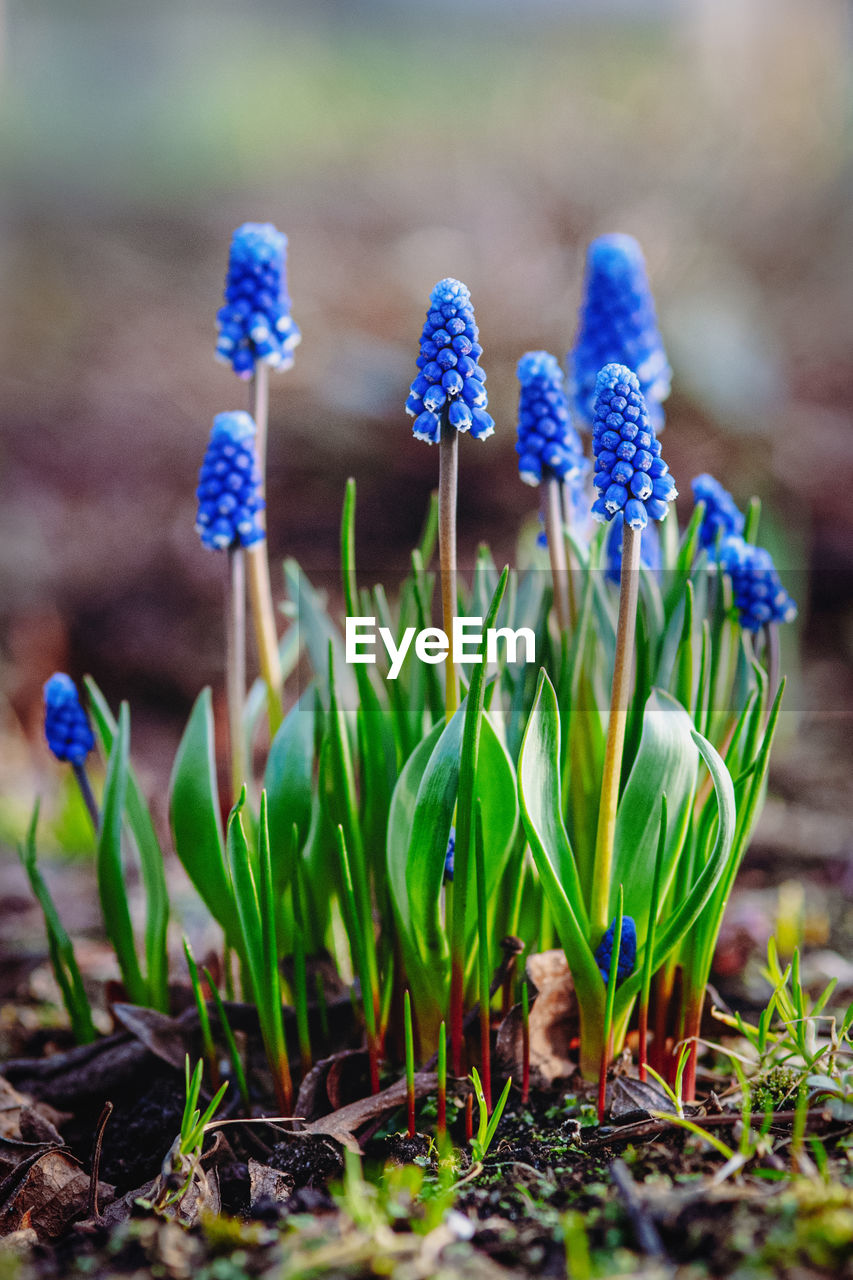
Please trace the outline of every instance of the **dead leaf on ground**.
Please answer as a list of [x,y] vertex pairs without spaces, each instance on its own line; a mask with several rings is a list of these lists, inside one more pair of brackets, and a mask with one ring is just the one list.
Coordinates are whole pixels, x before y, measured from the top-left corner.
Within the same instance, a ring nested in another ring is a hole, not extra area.
[[[556,949],[527,957],[526,975],[536,990],[529,1014],[531,1082],[538,1087],[548,1087],[558,1080],[570,1077],[576,1069],[577,1059],[572,1044],[579,1036],[579,1019],[577,999],[572,978],[563,951]],[[502,1068],[516,1080],[521,1080],[523,1057],[522,1030],[522,1008],[518,1005],[513,1007],[501,1024],[497,1035],[496,1054]]]
[[295,1182],[292,1176],[256,1160],[249,1158],[248,1165],[250,1184],[250,1204],[253,1210],[261,1200],[271,1200],[276,1203],[282,1203],[289,1198],[294,1189]]
[[[71,1223],[85,1212],[88,1204],[90,1184],[90,1177],[71,1156],[61,1149],[50,1149],[33,1161],[12,1193],[0,1208],[0,1234],[19,1230],[25,1217],[41,1239],[54,1239],[61,1235]],[[102,1199],[110,1197],[114,1189],[101,1183],[99,1188]]]

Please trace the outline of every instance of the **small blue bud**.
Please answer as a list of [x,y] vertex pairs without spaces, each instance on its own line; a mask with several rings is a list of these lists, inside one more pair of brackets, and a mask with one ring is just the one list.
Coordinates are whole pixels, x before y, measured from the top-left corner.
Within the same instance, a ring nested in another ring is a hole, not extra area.
[[724,539],[728,537],[742,535],[745,527],[745,518],[736,505],[730,493],[710,474],[704,473],[692,479],[693,498],[696,503],[702,501],[706,506],[700,530],[700,544],[703,548],[713,549],[719,535]]
[[246,380],[252,376],[256,362],[261,361],[278,370],[285,370],[293,364],[293,351],[302,337],[291,316],[291,303],[287,293],[286,272],[287,237],[271,224],[245,223],[233,233],[225,289],[225,304],[218,312],[219,335],[216,350],[217,358],[232,365],[233,371]]
[[751,545],[737,534],[724,540],[720,547],[719,564],[731,578],[735,606],[738,612],[741,625],[745,630],[756,632],[766,625],[792,621],[797,615],[797,607],[782,584],[770,554],[766,549]]
[[[616,981],[617,987],[629,976],[635,967],[637,948],[637,938],[635,922],[631,916],[623,915]],[[595,960],[605,985],[609,982],[616,923],[614,919],[595,951]]]
[[195,526],[203,545],[211,549],[227,549],[238,545],[247,547],[264,539],[265,533],[259,519],[259,513],[265,506],[261,493],[261,480],[255,453],[255,422],[247,412],[237,411],[216,415],[200,474],[197,492],[198,512]]
[[525,483],[537,485],[544,475],[565,481],[584,474],[589,468],[579,436],[572,426],[562,371],[555,357],[544,351],[529,351],[520,359],[517,370],[520,386],[517,452],[519,456],[519,474]]
[[[623,365],[612,363],[601,368],[596,383],[592,438],[595,461],[594,485],[600,496],[592,506],[593,518],[605,523],[621,511],[629,527],[636,530],[644,530],[649,520],[661,520],[677,493],[666,463],[659,457],[660,447],[648,418],[647,408],[636,374]],[[645,448],[637,446],[642,439]]]
[[659,332],[643,254],[638,242],[632,236],[615,234],[602,236],[592,241],[588,250],[577,338],[569,357],[570,395],[579,418],[588,425],[592,425],[597,373],[605,364],[618,363],[635,371],[654,427],[659,431],[663,426],[662,403],[670,392],[671,371]]
[[415,419],[413,430],[414,437],[432,444],[439,441],[443,423],[480,440],[487,438],[494,431],[494,421],[486,411],[485,373],[478,363],[482,348],[477,341],[478,331],[468,289],[462,282],[449,277],[437,283],[431,294],[428,314],[421,334],[420,353],[416,364],[420,371],[412,383],[405,411]]
[[454,875],[455,851],[455,827],[451,827],[449,835],[445,859],[443,878],[445,883],[452,883]]
[[56,673],[44,684],[45,734],[49,748],[58,760],[81,766],[94,746],[94,737],[85,711],[80,701],[76,685],[66,673]]

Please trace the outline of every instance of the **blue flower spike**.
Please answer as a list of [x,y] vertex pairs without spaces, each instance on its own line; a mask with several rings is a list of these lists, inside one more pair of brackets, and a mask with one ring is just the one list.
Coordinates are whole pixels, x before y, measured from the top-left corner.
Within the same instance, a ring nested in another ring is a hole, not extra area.
[[517,451],[521,478],[526,484],[537,485],[545,478],[552,476],[561,481],[567,481],[583,475],[589,467],[580,438],[571,423],[568,400],[564,385],[564,376],[556,357],[545,351],[528,351],[520,360],[517,368],[520,390]]
[[[616,981],[617,987],[631,974],[636,964],[637,944],[636,926],[633,917],[625,915],[622,919],[622,925]],[[614,920],[604,935],[595,952],[595,960],[605,985],[609,983],[615,933],[616,921]]]
[[595,458],[594,482],[599,495],[592,507],[592,517],[602,523],[610,522],[620,511],[627,525],[634,530],[643,530],[651,520],[660,521],[665,517],[669,503],[676,498],[677,492],[649,418],[645,401],[636,374],[622,364],[609,364],[600,370],[596,384],[592,439]]
[[468,288],[459,280],[447,278],[436,284],[430,296],[430,305],[421,336],[419,357],[416,362],[419,372],[412,384],[405,408],[408,414],[414,417],[413,432],[415,438],[431,443],[439,442],[443,424],[469,434],[476,439],[485,439],[494,432],[494,421],[487,411],[486,375],[479,362],[482,351]]
[[50,751],[60,761],[82,766],[95,744],[93,734],[86,712],[81,703],[77,689],[72,679],[66,673],[54,673],[44,686],[45,734]]
[[730,493],[710,474],[704,473],[695,477],[692,482],[694,502],[704,502],[705,510],[700,531],[700,545],[706,549],[713,549],[717,542],[718,537],[725,538],[742,535],[745,527],[745,518],[736,505]]
[[277,370],[285,370],[292,366],[294,349],[302,337],[291,316],[291,303],[287,292],[286,271],[287,237],[270,223],[245,223],[236,230],[232,238],[224,295],[226,304],[217,312],[218,334],[216,356],[220,361],[231,364],[235,373],[245,381],[252,377],[256,362],[262,362]]
[[195,526],[205,547],[216,550],[252,546],[266,537],[258,515],[265,505],[261,493],[261,483],[255,448],[255,422],[246,411],[217,414],[201,469],[197,491],[198,513]]
[[719,564],[731,578],[735,606],[738,612],[740,623],[744,630],[757,632],[769,624],[791,622],[797,617],[797,607],[780,580],[771,555],[766,549],[749,544],[741,536],[733,536],[726,539],[720,547]]
[[637,241],[629,235],[611,234],[594,239],[588,248],[577,339],[569,356],[570,394],[579,419],[589,425],[593,420],[597,373],[607,363],[619,363],[635,371],[654,427],[658,431],[665,425],[662,404],[670,392],[671,371],[659,331],[643,253]]

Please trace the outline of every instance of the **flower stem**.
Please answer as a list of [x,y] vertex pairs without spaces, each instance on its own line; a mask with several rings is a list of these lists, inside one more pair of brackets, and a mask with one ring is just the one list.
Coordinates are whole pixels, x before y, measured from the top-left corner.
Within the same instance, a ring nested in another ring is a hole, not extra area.
[[491,1051],[490,1038],[491,1028],[490,1005],[490,962],[488,944],[485,862],[481,805],[478,797],[475,807],[475,856],[476,866],[479,981],[479,1012],[481,1043],[481,1065],[483,1088],[487,1111],[491,1114],[492,1108],[491,1083]]
[[779,630],[778,623],[769,623],[764,626],[766,664],[768,676],[767,703],[768,710],[767,715],[769,719],[778,691],[780,674],[780,653]]
[[631,684],[638,597],[641,535],[626,524],[624,532],[614,670],[596,838],[590,917],[593,932],[592,945],[596,945],[607,929],[613,852],[623,753]]
[[270,739],[274,737],[282,722],[281,686],[282,678],[268,561],[266,539],[255,543],[247,549],[247,559],[250,596],[261,671],[266,688]]
[[452,644],[453,623],[457,599],[457,564],[456,519],[458,481],[458,431],[447,422],[446,417],[442,420],[439,450],[439,542],[443,627],[452,645],[445,665],[446,677],[445,704],[447,721],[451,719],[459,705],[458,678]]
[[[266,460],[269,412],[269,365],[264,361],[256,361],[251,384],[250,409],[256,425],[256,449],[261,481],[261,496],[265,498],[266,488]],[[261,520],[265,523],[264,513],[261,513]]]
[[411,1000],[409,991],[407,988],[404,994],[405,1061],[406,1069],[407,1101],[407,1127],[409,1139],[414,1139],[416,1132],[415,1116],[414,1055],[414,1047],[412,1021]]
[[[574,626],[578,612],[578,604],[573,573],[573,554],[570,546],[564,536],[563,542],[566,552],[568,594],[570,623]],[[563,525],[564,531],[570,531],[573,524],[573,505],[571,488],[567,482],[561,482],[560,487],[560,494],[562,510]]]
[[226,594],[226,681],[233,803],[237,802],[247,775],[242,720],[246,681],[245,557],[243,547],[234,546],[228,552],[228,580]]
[[446,1136],[447,1059],[446,1024],[442,1019],[439,1030],[437,1075],[438,1081],[437,1110],[437,1136],[442,1141]]
[[565,635],[569,628],[570,618],[567,565],[563,524],[560,483],[555,476],[549,476],[545,482],[546,492],[545,515],[546,534],[552,574],[556,615],[561,635]]
[[100,816],[97,804],[89,780],[85,764],[81,763],[73,763],[72,767],[76,781],[87,810],[91,818],[96,835],[100,829]]

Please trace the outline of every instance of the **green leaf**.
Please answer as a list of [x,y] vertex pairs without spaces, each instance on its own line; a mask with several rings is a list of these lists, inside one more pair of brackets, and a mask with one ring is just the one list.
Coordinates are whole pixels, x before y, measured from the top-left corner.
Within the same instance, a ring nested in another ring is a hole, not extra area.
[[37,864],[36,839],[40,803],[36,800],[24,843],[18,846],[18,854],[26,872],[33,892],[43,912],[52,967],[70,1019],[75,1040],[80,1044],[92,1043],[98,1036],[92,1020],[91,1009],[77,962],[72,942],[62,923],[51,894]]
[[[128,763],[125,814],[138,853],[146,900],[146,919],[145,936],[147,979],[151,1006],[161,1012],[168,1012],[168,959],[166,942],[169,914],[169,900],[162,853],[149,810],[132,766]],[[118,727],[104,696],[93,679],[87,676],[85,680],[94,722],[105,756],[111,753]]]
[[522,817],[531,850],[559,937],[581,998],[593,994],[603,1006],[604,986],[588,941],[589,924],[571,849],[562,819],[559,755],[560,726],[555,692],[544,669],[540,674],[537,692],[520,753],[518,778]]
[[131,919],[127,898],[121,851],[121,835],[127,783],[130,723],[128,705],[122,702],[114,745],[109,759],[97,853],[97,876],[99,893],[106,933],[114,947],[129,1001],[143,1006],[148,1003],[148,991],[138,963]]
[[[722,759],[711,744],[693,729],[692,737],[711,775],[718,808],[717,838],[712,852],[703,867],[699,869],[686,896],[669,917],[662,921],[656,937],[653,971],[657,970],[694,924],[709,901],[727,868],[735,837],[737,818],[734,789],[730,775]],[[641,985],[641,973],[638,968],[619,988],[618,998],[625,1001],[633,999]]]
[[314,748],[314,689],[310,687],[287,714],[270,747],[263,783],[268,799],[269,836],[272,853],[273,876],[277,897],[282,894],[290,881],[293,870],[290,858],[293,824],[298,830],[298,847],[302,848],[307,840],[312,814]]
[[671,695],[657,689],[652,691],[645,708],[640,746],[619,804],[614,841],[614,858],[608,917],[614,913],[619,884],[623,884],[626,913],[632,916],[642,931],[647,919],[658,844],[661,792],[667,795],[667,837],[663,861],[661,897],[665,896],[675,871],[676,862],[683,847],[696,785],[699,757],[689,716]]
[[171,778],[170,820],[176,852],[190,880],[213,916],[223,929],[229,943],[239,950],[239,923],[225,861],[216,776],[212,698],[210,688],[205,688],[196,700],[176,755]]

